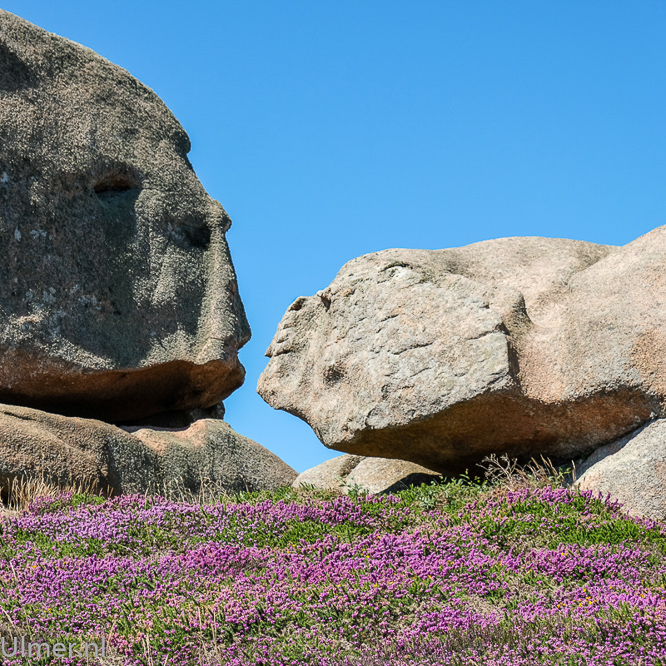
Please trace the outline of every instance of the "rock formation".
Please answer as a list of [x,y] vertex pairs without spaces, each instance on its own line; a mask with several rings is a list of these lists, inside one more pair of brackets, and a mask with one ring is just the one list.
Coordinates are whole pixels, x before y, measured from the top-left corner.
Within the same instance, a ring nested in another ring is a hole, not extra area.
[[341,490],[343,485],[343,481],[360,462],[364,459],[362,456],[342,455],[326,461],[312,468],[306,470],[297,476],[292,485],[297,488],[303,486],[311,486],[317,489],[324,490]]
[[250,335],[225,237],[231,222],[221,205],[206,194],[187,157],[190,145],[187,135],[160,98],[130,75],[85,47],[45,31],[5,11],[0,11],[0,245],[3,251],[0,274],[0,402],[26,405],[52,412],[124,422],[168,411],[212,407],[241,385],[245,373],[236,353]]
[[258,392],[275,408],[283,409],[309,422],[325,446],[351,454],[406,459],[448,475],[471,468],[487,454],[506,454],[524,460],[539,454],[564,462],[591,453],[595,448],[625,435],[656,416],[663,416],[666,402],[666,259],[666,227],[660,227],[622,248],[560,239],[505,238],[447,250],[385,250],[352,260],[344,266],[330,286],[313,296],[298,298],[287,311],[268,350],[270,361],[259,381]]
[[[250,335],[225,237],[231,222],[221,205],[206,194],[188,159],[189,138],[159,97],[125,71],[84,47],[43,30],[0,9],[0,248],[0,404],[0,425],[0,486],[6,489],[13,479],[34,475],[56,485],[84,483],[112,493],[179,491],[197,493],[209,486],[219,490],[262,490],[291,484],[297,473],[260,445],[234,432],[221,418],[225,412],[221,401],[242,384],[245,373],[237,354]],[[123,430],[112,423],[134,425]]]
[[623,510],[631,515],[658,520],[666,520],[666,494],[664,488],[666,481],[666,420],[659,418],[627,436],[597,449],[577,470],[578,476],[576,484],[582,490],[591,490],[595,494],[608,495],[623,505]]
[[340,491],[347,494],[351,488],[356,487],[372,494],[389,493],[430,482],[442,477],[431,470],[410,462],[401,460],[347,455],[343,455],[329,460],[303,472],[293,482],[293,487],[311,486],[317,489]]
[[80,484],[112,494],[148,492],[165,495],[197,494],[208,489],[218,491],[270,490],[291,484],[297,475],[295,471],[259,444],[236,433],[223,420],[201,419],[185,429],[160,429],[141,427],[121,428],[96,420],[62,416],[24,407],[0,405],[0,487],[13,479],[24,477],[42,478],[49,484],[64,486]]

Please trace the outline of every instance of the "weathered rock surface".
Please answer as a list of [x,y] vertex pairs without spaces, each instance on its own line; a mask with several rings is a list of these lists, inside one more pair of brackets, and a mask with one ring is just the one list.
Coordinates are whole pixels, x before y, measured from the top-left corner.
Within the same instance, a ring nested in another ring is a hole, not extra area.
[[621,502],[625,511],[631,515],[658,520],[666,520],[666,494],[663,489],[666,485],[666,420],[659,419],[627,436],[599,448],[585,461],[578,471],[577,485],[583,490],[590,490]]
[[187,157],[190,145],[187,135],[160,98],[128,73],[82,46],[45,31],[5,11],[0,11],[0,243],[3,259],[0,266],[0,400],[64,414],[121,422],[164,412],[212,407],[243,383],[244,372],[236,353],[251,335],[242,306],[225,236],[231,222],[221,205],[206,194]]
[[326,461],[299,474],[293,483],[293,487],[299,487],[305,485],[313,486],[318,489],[329,490],[336,490],[341,489],[343,480],[363,458],[362,456],[342,455]]
[[8,481],[18,477],[42,478],[55,485],[84,484],[117,494],[139,492],[148,488],[157,488],[161,480],[156,454],[139,440],[116,427],[99,421],[58,415],[18,406],[0,405],[0,483],[4,485]]
[[259,444],[236,433],[223,421],[203,418],[188,428],[174,430],[137,427],[124,429],[96,420],[62,416],[24,407],[0,405],[0,486],[12,479],[23,476],[44,478],[51,483],[61,485],[80,483],[90,484],[113,494],[150,492],[160,494],[182,491],[198,493],[202,486],[232,491],[251,490],[270,490],[291,484],[297,473]]
[[327,461],[300,474],[293,483],[294,487],[309,485],[318,489],[348,491],[350,487],[357,486],[370,493],[375,494],[395,492],[413,485],[419,485],[441,478],[437,473],[408,461],[348,455],[343,455]]
[[364,457],[346,478],[346,483],[350,486],[358,486],[373,494],[396,492],[407,488],[413,485],[420,485],[424,483],[429,483],[442,477],[440,475],[424,467],[408,461],[382,458]]
[[179,429],[127,428],[130,433],[158,455],[158,465],[164,484],[168,485],[178,480],[187,489],[197,492],[202,483],[232,491],[245,491],[272,490],[291,485],[298,474],[278,457],[259,444],[237,433],[225,422],[213,419],[200,419],[187,428]]
[[298,298],[288,309],[268,350],[270,361],[259,381],[258,391],[273,407],[286,410],[308,422],[325,446],[348,453],[409,460],[449,475],[471,467],[489,453],[505,454],[525,460],[539,454],[563,462],[589,454],[598,446],[621,437],[657,415],[664,415],[666,396],[666,227],[660,227],[624,247],[614,247],[561,239],[504,238],[446,250],[388,250],[356,258],[345,265],[330,286],[314,296]]

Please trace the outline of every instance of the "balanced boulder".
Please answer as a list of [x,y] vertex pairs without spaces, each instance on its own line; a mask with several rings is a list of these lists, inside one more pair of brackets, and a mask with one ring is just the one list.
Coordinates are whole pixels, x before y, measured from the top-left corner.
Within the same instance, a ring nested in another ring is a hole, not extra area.
[[243,383],[244,371],[236,353],[250,336],[225,236],[231,222],[221,205],[206,193],[186,157],[191,144],[184,130],[158,97],[128,73],[83,46],[43,30],[0,9],[0,244],[3,258],[0,271],[0,401],[64,414],[124,422],[171,410],[205,409],[217,404]]
[[330,286],[313,296],[299,298],[289,307],[267,352],[271,360],[259,380],[258,391],[271,406],[285,410],[307,421],[325,446],[352,454],[409,460],[441,473],[453,474],[472,467],[488,454],[506,454],[524,461],[539,454],[564,463],[632,431],[656,415],[663,415],[666,398],[666,309],[666,227],[661,227],[622,248],[577,241],[531,237],[499,239],[446,250],[385,250],[347,262]]

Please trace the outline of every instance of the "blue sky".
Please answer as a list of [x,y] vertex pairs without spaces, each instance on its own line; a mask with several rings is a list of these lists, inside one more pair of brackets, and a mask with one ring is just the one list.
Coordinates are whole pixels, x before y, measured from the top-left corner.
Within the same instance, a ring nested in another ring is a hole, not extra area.
[[4,0],[1,7],[92,49],[131,72],[163,98],[192,138],[191,162],[209,194],[221,201],[234,222],[228,237],[253,335],[240,356],[247,370],[246,384],[227,400],[227,420],[239,432],[258,441],[300,471],[339,454],[321,445],[306,423],[268,407],[256,393],[256,381],[266,362],[264,353],[286,308],[298,295],[310,295],[328,285],[344,262],[365,253],[393,247],[437,249],[505,236],[563,237],[620,245],[666,222],[666,0],[228,0],[177,2],[141,0],[94,3],[89,0]]

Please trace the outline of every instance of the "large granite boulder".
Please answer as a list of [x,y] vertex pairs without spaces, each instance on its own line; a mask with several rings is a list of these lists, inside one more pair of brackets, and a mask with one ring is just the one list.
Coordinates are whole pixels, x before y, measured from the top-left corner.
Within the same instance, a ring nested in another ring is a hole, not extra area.
[[505,238],[447,250],[385,250],[347,262],[330,286],[312,297],[300,297],[289,307],[267,352],[270,359],[257,388],[266,402],[308,421],[325,446],[352,454],[409,460],[445,474],[463,471],[493,452],[525,460],[540,454],[562,462],[590,454],[595,448],[624,435],[664,411],[666,400],[666,227],[661,227],[622,248],[575,241],[539,238]]
[[187,428],[176,429],[136,427],[122,428],[96,420],[62,416],[20,406],[0,405],[0,488],[20,477],[42,478],[49,483],[61,486],[80,484],[112,494],[133,493],[150,493],[177,496],[197,495],[204,490],[217,491],[271,490],[291,484],[297,475],[295,471],[259,444],[234,432],[226,422],[202,418]]
[[0,248],[0,400],[59,413],[122,422],[173,410],[205,409],[219,402],[243,383],[244,371],[236,354],[250,335],[225,237],[231,222],[221,205],[206,193],[188,161],[189,139],[179,123],[156,95],[126,72],[84,47],[43,30],[0,9]]
[[658,520],[666,520],[666,494],[664,490],[666,483],[666,419],[658,419],[623,438],[605,445],[596,450],[577,470],[578,476],[576,484],[580,489],[610,497],[623,505],[623,509],[630,515]]
[[441,476],[430,470],[409,461],[349,455],[343,455],[324,462],[299,474],[293,482],[294,487],[311,487],[322,490],[338,491],[347,494],[353,487],[372,494],[392,493],[413,486],[440,480]]

